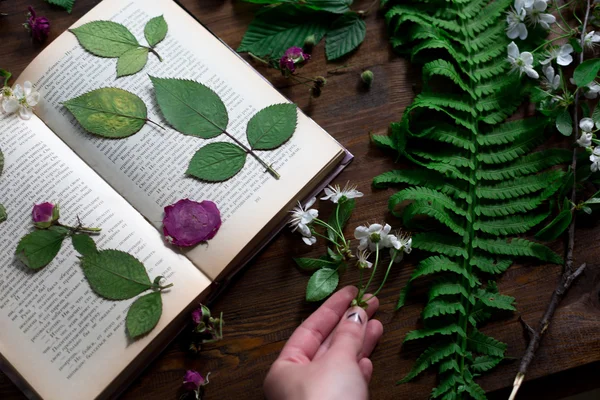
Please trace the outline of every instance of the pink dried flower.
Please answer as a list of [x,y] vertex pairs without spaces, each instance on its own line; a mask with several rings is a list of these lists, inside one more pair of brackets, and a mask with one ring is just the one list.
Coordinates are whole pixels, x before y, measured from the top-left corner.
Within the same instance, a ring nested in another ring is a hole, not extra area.
[[283,73],[294,73],[296,69],[296,66],[301,66],[310,59],[310,55],[304,52],[302,48],[294,46],[289,48],[284,55],[280,60],[280,67]]
[[192,370],[188,370],[184,377],[183,386],[185,390],[190,391],[197,391],[204,383],[204,379],[201,374],[196,371]]
[[195,324],[200,324],[198,323],[202,322],[202,308],[198,308],[192,312],[192,319]]
[[46,229],[59,219],[59,208],[58,206],[48,202],[45,203],[34,205],[32,212],[32,217],[35,227],[42,229]]
[[50,22],[45,16],[39,17],[36,16],[36,12],[30,5],[28,8],[29,12],[27,16],[28,18],[24,25],[26,29],[30,31],[32,37],[39,42],[43,42],[48,36],[50,29]]
[[163,232],[167,241],[177,246],[188,247],[213,238],[218,231],[222,223],[219,210],[214,202],[210,201],[203,201],[199,203],[188,199],[183,199],[172,205],[165,207],[165,215],[163,221]]

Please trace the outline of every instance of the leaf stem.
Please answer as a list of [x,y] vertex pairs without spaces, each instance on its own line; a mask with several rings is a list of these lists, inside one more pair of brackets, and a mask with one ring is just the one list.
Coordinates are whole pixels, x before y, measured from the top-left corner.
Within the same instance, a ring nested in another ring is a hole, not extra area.
[[151,123],[155,125],[163,130],[166,130],[166,128],[159,124],[147,118],[146,117],[145,121]]
[[222,132],[231,139],[239,146],[248,154],[252,155],[266,170],[265,172],[268,172],[277,180],[281,179],[279,173],[270,165],[269,165],[263,160],[251,149],[245,145],[232,135],[225,130]]
[[158,287],[159,291],[162,291],[166,289],[170,288],[174,286],[174,283],[171,283],[165,286],[161,286],[159,285]]
[[163,60],[162,58],[155,49],[151,47],[148,47],[148,50],[156,56],[159,60],[161,63]]

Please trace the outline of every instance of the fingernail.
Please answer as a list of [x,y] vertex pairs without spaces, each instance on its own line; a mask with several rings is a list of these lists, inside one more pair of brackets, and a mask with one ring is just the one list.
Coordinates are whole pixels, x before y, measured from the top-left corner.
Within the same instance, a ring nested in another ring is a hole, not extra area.
[[352,307],[347,313],[347,319],[358,323],[363,324],[363,318],[361,315],[362,310],[358,307]]

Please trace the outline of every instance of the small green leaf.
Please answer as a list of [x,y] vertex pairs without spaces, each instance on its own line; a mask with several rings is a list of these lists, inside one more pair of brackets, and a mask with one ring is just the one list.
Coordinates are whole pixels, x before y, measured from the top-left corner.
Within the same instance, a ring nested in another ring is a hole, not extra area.
[[572,218],[572,213],[570,209],[563,209],[555,218],[552,222],[539,231],[535,236],[537,239],[545,241],[552,241],[558,238],[568,227],[571,222]]
[[556,127],[560,133],[566,136],[570,136],[573,131],[573,125],[571,116],[568,109],[559,114],[556,120]]
[[152,284],[144,266],[141,262],[131,255],[121,251],[115,250],[104,250],[99,252],[86,254],[81,260],[81,265],[84,273],[93,290],[99,295],[112,300],[122,300],[131,298],[151,288]]
[[580,53],[583,51],[580,40],[579,40],[575,38],[570,38],[568,41],[571,45],[573,48],[575,52]]
[[46,0],[48,3],[59,6],[65,9],[69,13],[71,13],[74,5],[75,0]]
[[147,41],[152,48],[162,41],[167,36],[168,26],[163,16],[162,15],[153,18],[147,23],[144,29],[144,34]]
[[148,55],[148,49],[140,47],[140,48],[133,49],[126,52],[119,57],[117,63],[117,77],[132,75],[142,70],[147,63]]
[[35,270],[39,269],[46,266],[56,257],[60,250],[63,242],[69,231],[65,229],[50,229],[46,230],[37,230],[30,233],[22,238],[19,243],[16,250],[16,257],[28,267]]
[[83,234],[76,234],[72,236],[72,243],[76,251],[80,253],[83,256],[85,256],[99,252],[94,241],[89,235]]
[[356,49],[364,40],[366,35],[366,24],[363,18],[358,13],[347,13],[335,21],[331,29],[327,34],[326,39],[326,55],[328,60],[333,60],[341,57]]
[[324,268],[315,272],[309,280],[306,292],[306,300],[310,302],[314,302],[322,300],[331,294],[337,288],[339,281],[339,275],[336,269]]
[[77,38],[82,46],[88,51],[98,56],[105,57],[118,57],[126,52],[140,47],[139,43],[132,33],[124,25],[111,21],[92,21],[81,26],[70,30]]
[[[336,210],[331,215],[328,221],[329,225],[335,228],[340,228],[337,230],[341,231],[343,230],[350,218],[355,207],[356,203],[354,199],[347,199],[343,200],[341,198],[336,206]],[[333,240],[337,240],[337,235],[332,231],[328,227],[328,237]]]
[[166,120],[179,132],[207,139],[218,136],[226,130],[229,120],[227,109],[219,96],[212,90],[203,84],[189,80],[149,77],[154,85],[157,102]]
[[286,104],[276,104],[265,108],[261,110],[252,117],[248,123],[246,132],[248,141],[253,149],[258,150],[271,150],[280,146],[290,139],[296,130],[297,122],[297,108],[295,104],[284,103]]
[[232,177],[242,169],[246,161],[247,154],[243,149],[238,146],[231,143],[221,142],[215,142],[207,145],[199,149],[195,154],[190,162],[188,169],[186,173],[200,179],[211,182],[217,182],[224,181]]
[[152,292],[137,299],[131,306],[128,311],[126,319],[126,326],[128,334],[132,338],[136,338],[149,332],[157,325],[162,314],[162,300],[160,292]]
[[147,118],[147,108],[143,101],[137,96],[122,89],[114,88],[101,88],[67,101],[64,104],[86,130],[91,133],[108,138],[122,138],[130,136],[138,132],[145,125]]
[[5,222],[7,218],[7,213],[5,208],[1,203],[0,206],[0,223]]
[[600,70],[600,58],[587,60],[577,66],[574,72],[573,77],[575,84],[579,87],[583,87],[594,81]]
[[321,259],[303,258],[293,258],[299,268],[306,271],[314,271],[323,268],[330,267],[334,267],[338,264],[335,262]]

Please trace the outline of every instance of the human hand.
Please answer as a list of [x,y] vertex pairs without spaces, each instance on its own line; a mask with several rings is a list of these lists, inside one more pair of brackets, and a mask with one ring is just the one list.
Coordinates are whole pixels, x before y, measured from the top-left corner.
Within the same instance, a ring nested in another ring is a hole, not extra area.
[[297,328],[272,366],[264,382],[264,391],[268,400],[368,400],[368,387],[373,369],[372,363],[369,357],[383,332],[382,323],[376,320],[369,320],[378,308],[378,298],[365,295],[368,305],[366,311],[359,307],[348,308],[358,292],[358,288],[349,286],[342,289],[329,298],[325,303]]

